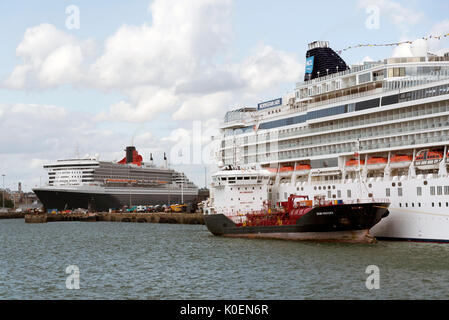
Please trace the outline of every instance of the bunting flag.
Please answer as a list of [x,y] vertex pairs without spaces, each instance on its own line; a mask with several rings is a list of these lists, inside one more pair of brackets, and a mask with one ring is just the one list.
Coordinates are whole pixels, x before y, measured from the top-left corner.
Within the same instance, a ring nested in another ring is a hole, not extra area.
[[[412,41],[401,41],[403,42],[398,42],[383,44],[360,44],[353,46],[349,46],[343,49],[337,51],[338,54],[342,54],[342,52],[352,49],[363,47],[381,47],[394,46],[398,46],[404,44],[411,44],[414,42]],[[425,37],[420,38],[424,40],[433,39],[440,40],[443,38],[449,37],[449,33],[445,34],[436,36],[432,35]]]

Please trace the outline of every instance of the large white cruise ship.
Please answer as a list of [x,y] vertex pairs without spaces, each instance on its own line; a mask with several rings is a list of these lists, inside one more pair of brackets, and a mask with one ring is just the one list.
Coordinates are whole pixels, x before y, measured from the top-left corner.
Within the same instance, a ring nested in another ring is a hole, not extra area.
[[221,169],[212,176],[211,213],[239,215],[259,210],[269,203],[272,207],[286,201],[291,194],[306,195],[311,198],[320,197],[327,200],[348,202],[360,199],[386,199],[391,203],[388,216],[370,230],[376,238],[449,242],[449,180],[447,167],[449,163],[449,53],[439,56],[423,50],[415,50],[415,57],[391,58],[376,62],[370,62],[350,68],[335,51],[330,48],[328,42],[319,41],[309,44],[304,81],[296,84],[294,93],[250,107],[244,107],[228,112],[221,127],[220,146],[216,159]]

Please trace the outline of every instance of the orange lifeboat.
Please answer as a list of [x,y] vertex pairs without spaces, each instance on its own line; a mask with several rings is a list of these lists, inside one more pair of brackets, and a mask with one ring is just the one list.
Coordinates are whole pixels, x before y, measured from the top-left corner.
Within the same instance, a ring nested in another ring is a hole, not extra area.
[[367,160],[367,165],[368,169],[375,170],[384,169],[386,166],[388,162],[387,158],[381,157],[371,157],[371,158]]
[[439,163],[443,160],[443,152],[439,151],[424,149],[426,150],[423,150],[419,151],[415,157],[415,165],[418,169],[425,170],[436,169],[439,167]]
[[279,172],[283,173],[281,172],[290,172],[294,170],[293,167],[289,166],[284,166],[286,167],[281,167],[279,171]]
[[295,170],[298,175],[307,175],[310,171],[311,170],[311,166],[308,164],[299,164],[295,166]]
[[390,158],[390,167],[393,168],[404,168],[409,167],[413,159],[414,158],[410,155],[405,155],[397,154]]
[[353,171],[357,169],[358,169],[359,165],[362,166],[366,163],[365,162],[364,160],[353,159],[349,159],[351,160],[346,161],[346,169],[349,171]]

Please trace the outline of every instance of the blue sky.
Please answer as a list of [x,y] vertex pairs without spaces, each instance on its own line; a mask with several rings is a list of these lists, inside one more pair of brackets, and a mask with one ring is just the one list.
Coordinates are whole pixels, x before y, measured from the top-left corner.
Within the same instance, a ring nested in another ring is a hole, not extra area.
[[[201,120],[205,130],[217,125],[227,109],[237,105],[250,104],[277,97],[294,88],[295,82],[301,80],[305,54],[308,42],[328,39],[335,50],[361,43],[387,43],[405,39],[410,40],[436,32],[449,32],[448,2],[439,0],[421,1],[365,0],[345,1],[193,0],[189,1],[159,0],[151,7],[152,1],[136,0],[124,2],[114,1],[42,1],[0,3],[0,36],[2,43],[0,58],[0,121],[2,133],[0,157],[0,172],[6,172],[11,189],[20,181],[31,187],[46,176],[39,166],[46,161],[70,155],[77,144],[84,153],[100,153],[104,159],[113,160],[121,155],[124,146],[134,137],[142,152],[167,153],[191,133],[193,120]],[[75,69],[67,69],[67,77],[52,68],[43,69],[43,61],[67,43],[81,52],[80,56],[58,55],[59,59],[68,59],[69,66],[79,62]],[[366,57],[376,60],[391,56],[392,48],[364,48],[344,52],[343,57],[349,64],[359,62]],[[41,44],[24,43],[27,30],[37,31],[44,36],[47,55],[33,56]],[[80,29],[67,29],[65,8],[74,4],[80,9]],[[204,183],[204,164],[178,166],[200,185]],[[379,7],[379,29],[368,30],[365,26],[367,15],[365,8],[371,5]],[[11,74],[19,66],[30,68],[22,84],[11,86]],[[432,46],[434,50],[449,47],[446,40]],[[60,37],[61,44],[52,44],[52,37]],[[154,27],[154,14],[163,18]],[[94,65],[102,73],[101,77],[91,70]],[[23,47],[25,54],[17,54],[17,47]],[[153,47],[145,46],[145,41],[150,41]],[[52,121],[52,110],[58,111]],[[20,103],[24,108],[13,108]]]

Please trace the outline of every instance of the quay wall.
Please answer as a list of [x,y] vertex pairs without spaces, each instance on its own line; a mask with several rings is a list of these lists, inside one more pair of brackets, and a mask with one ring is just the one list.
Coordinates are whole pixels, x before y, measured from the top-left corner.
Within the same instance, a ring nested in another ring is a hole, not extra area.
[[25,223],[40,223],[64,221],[105,222],[123,222],[146,223],[160,223],[183,224],[197,224],[199,225],[204,224],[203,214],[199,213],[192,214],[190,213],[108,213],[74,214],[29,214],[25,215]]

